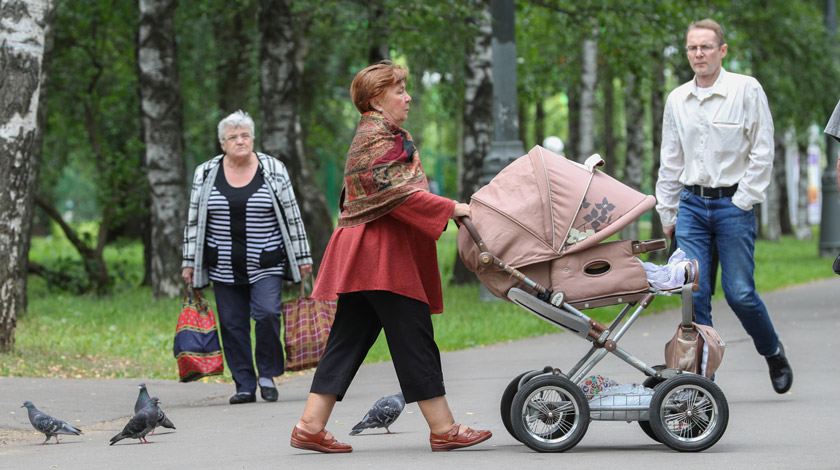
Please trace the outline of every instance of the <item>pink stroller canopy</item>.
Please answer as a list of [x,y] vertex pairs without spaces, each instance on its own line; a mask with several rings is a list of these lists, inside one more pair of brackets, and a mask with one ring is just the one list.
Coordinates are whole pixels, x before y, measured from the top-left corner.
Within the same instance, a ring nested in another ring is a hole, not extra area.
[[[655,205],[655,197],[638,192],[600,171],[569,160],[542,147],[536,145],[529,153],[515,160],[471,197],[472,220],[490,252],[508,264],[516,268],[554,259],[594,246],[610,237]],[[467,267],[478,272],[477,261],[465,255],[473,252],[474,245],[467,233],[460,233],[458,242],[459,251]]]

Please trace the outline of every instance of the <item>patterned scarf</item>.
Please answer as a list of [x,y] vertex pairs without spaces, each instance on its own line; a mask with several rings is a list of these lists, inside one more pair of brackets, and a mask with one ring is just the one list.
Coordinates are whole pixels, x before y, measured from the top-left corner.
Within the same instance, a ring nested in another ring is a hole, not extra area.
[[408,132],[386,120],[383,115],[376,112],[369,112],[362,115],[359,125],[347,155],[344,177],[344,186],[340,200],[339,227],[349,227],[366,223],[383,216],[407,200],[409,195],[417,191],[429,191],[428,182],[421,164],[419,154]]

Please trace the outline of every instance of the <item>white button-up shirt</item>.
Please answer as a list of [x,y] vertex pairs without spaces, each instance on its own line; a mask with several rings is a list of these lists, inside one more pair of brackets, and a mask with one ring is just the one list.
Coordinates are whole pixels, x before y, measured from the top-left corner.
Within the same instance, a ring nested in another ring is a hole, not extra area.
[[693,79],[672,91],[669,95],[664,109],[660,167],[656,187],[657,211],[660,215],[663,226],[675,225],[679,203],[679,195],[684,186],[696,185],[717,188],[739,185],[731,200],[738,207],[746,211],[765,199],[764,192],[771,180],[774,152],[774,127],[767,99],[762,87],[753,77],[727,72],[721,68],[720,74],[711,88],[702,93]]

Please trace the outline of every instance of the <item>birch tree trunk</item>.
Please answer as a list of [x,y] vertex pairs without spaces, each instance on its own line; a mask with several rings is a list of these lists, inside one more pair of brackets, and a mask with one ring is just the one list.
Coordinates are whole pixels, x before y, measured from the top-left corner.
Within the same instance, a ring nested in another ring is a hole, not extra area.
[[[494,136],[493,113],[492,29],[490,6],[488,0],[480,0],[477,14],[471,19],[477,30],[474,40],[468,42],[465,63],[465,80],[462,147],[463,149],[459,201],[469,202],[470,198],[480,187],[480,177],[484,159],[489,154]],[[456,259],[453,271],[452,282],[458,284],[476,282],[475,276],[464,266],[456,252]]]
[[0,352],[12,351],[17,318],[25,311],[26,300],[29,229],[31,225],[34,189],[38,174],[39,148],[35,147],[39,140],[38,121],[43,61],[49,19],[54,5],[49,0],[33,1],[21,1],[9,0],[0,5],[0,78],[0,140],[0,240],[0,256],[4,260],[0,265]]
[[598,47],[596,39],[592,38],[583,39],[582,52],[582,64],[580,90],[580,116],[577,154],[571,158],[582,162],[595,152],[594,145],[595,119],[595,91],[597,83],[597,69]]
[[318,188],[304,153],[299,111],[303,65],[307,50],[305,34],[306,22],[292,15],[290,0],[260,0],[258,18],[260,37],[259,61],[260,83],[260,102],[262,117],[262,129],[257,128],[257,136],[261,136],[262,149],[285,164],[290,175],[297,200],[309,239],[316,270],[322,258],[333,229],[332,219],[325,196]]
[[[624,76],[624,95],[626,131],[626,150],[623,183],[636,190],[641,190],[643,174],[644,144],[644,133],[643,129],[644,117],[644,110],[641,95],[641,80],[631,71]],[[639,240],[638,220],[635,220],[621,230],[621,238],[629,240]]]
[[139,0],[140,21],[138,39],[138,75],[140,91],[140,105],[148,183],[150,190],[151,222],[151,274],[152,292],[155,297],[173,297],[182,293],[183,283],[181,276],[181,247],[183,240],[183,228],[186,221],[187,211],[182,133],[182,107],[178,73],[177,53],[175,41],[174,14],[179,0]]

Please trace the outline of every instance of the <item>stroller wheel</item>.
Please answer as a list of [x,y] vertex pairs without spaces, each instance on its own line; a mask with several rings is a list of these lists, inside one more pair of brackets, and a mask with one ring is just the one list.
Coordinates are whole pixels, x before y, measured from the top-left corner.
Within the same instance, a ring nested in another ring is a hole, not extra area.
[[500,410],[501,418],[506,430],[515,438],[519,440],[516,434],[514,433],[511,420],[511,411],[514,398],[519,388],[519,382],[524,376],[531,372],[523,372],[514,378],[505,389],[502,395],[500,406]]
[[650,405],[650,424],[659,441],[672,449],[683,452],[696,452],[704,450],[715,444],[723,435],[728,424],[729,411],[727,401],[723,393],[715,383],[699,375],[686,374],[674,377],[657,386]]
[[568,378],[558,375],[549,375],[535,378],[527,382],[514,396],[510,416],[513,432],[516,438],[530,448],[539,452],[563,452],[575,446],[582,438],[586,432],[590,419],[589,405],[582,390]]
[[[650,421],[638,421],[638,424],[645,434],[652,439],[657,442],[661,442],[653,431]],[[655,389],[658,384],[662,383],[665,379],[658,377],[652,376],[646,378],[642,385],[647,388]]]

